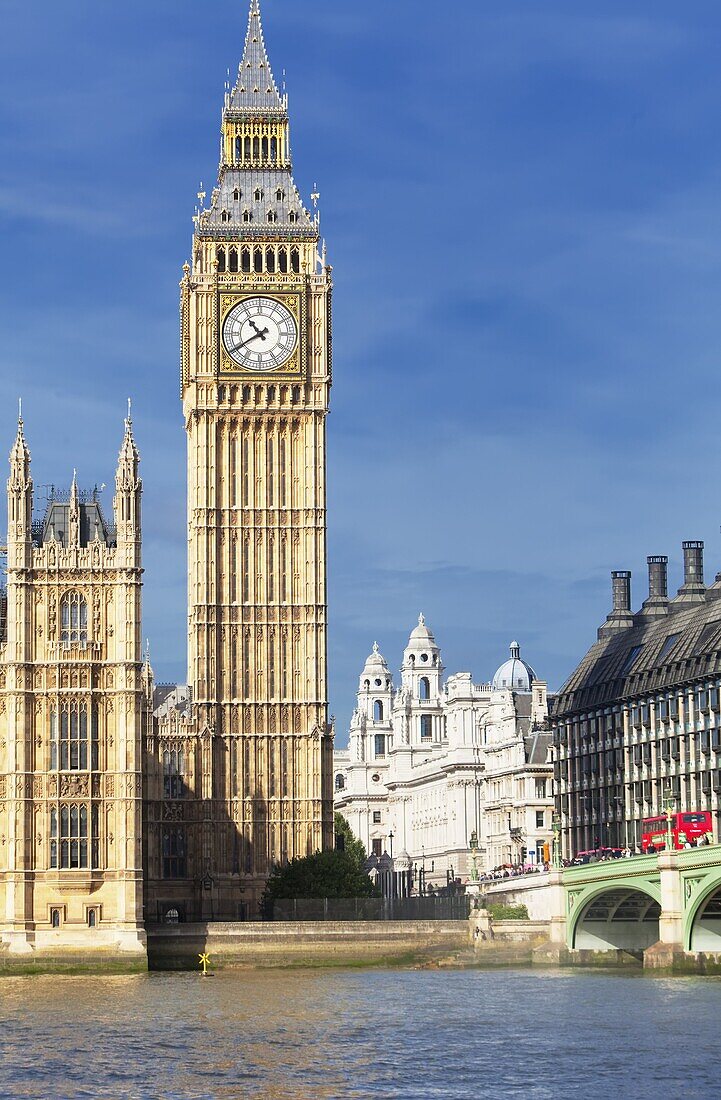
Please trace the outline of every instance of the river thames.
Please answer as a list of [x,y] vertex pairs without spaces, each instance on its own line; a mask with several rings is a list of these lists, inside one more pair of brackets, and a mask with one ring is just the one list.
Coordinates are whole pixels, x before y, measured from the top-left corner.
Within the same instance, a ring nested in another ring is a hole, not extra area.
[[668,979],[580,971],[324,971],[227,972],[208,979],[182,973],[113,978],[45,977],[0,980],[0,1096],[5,1100],[99,1098],[151,1100],[261,1100],[341,1098],[547,1098],[704,1100],[718,1093],[718,1021],[721,1016],[721,980],[693,978]]

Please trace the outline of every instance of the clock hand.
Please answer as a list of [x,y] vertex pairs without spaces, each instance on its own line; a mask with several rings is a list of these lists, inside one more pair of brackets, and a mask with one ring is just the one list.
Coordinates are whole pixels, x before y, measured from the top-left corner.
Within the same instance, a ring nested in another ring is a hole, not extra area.
[[259,338],[263,339],[264,341],[269,330],[267,328],[257,332],[255,334],[233,348],[233,352],[240,350],[251,342]]

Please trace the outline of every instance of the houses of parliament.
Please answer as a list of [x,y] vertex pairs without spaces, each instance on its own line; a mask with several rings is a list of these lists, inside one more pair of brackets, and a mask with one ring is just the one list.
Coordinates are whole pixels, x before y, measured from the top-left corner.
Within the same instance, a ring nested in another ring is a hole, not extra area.
[[0,642],[0,953],[33,954],[59,945],[142,956],[146,949],[146,927],[156,922],[237,920],[255,915],[271,865],[332,844],[332,732],[328,721],[326,655],[326,421],[332,376],[331,271],[321,253],[318,219],[304,207],[292,175],[287,98],[274,81],[265,46],[258,0],[252,0],[245,46],[235,85],[225,93],[219,178],[206,207],[197,213],[191,254],[180,281],[181,389],[188,457],[188,688],[156,688],[142,644],[142,481],[130,409],[122,433],[111,516],[95,492],[53,492],[43,512],[35,508],[31,463],[32,426],[19,419],[8,476],[7,578]]

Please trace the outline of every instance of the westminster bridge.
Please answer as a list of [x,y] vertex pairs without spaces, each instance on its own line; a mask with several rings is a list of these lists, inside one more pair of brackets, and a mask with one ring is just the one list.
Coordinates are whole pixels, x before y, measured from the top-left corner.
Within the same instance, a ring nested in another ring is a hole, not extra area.
[[489,902],[502,901],[511,904],[527,904],[531,919],[550,921],[550,942],[574,955],[587,952],[627,952],[644,958],[644,966],[668,966],[681,955],[721,955],[721,844],[698,848],[596,862],[494,884],[485,890]]

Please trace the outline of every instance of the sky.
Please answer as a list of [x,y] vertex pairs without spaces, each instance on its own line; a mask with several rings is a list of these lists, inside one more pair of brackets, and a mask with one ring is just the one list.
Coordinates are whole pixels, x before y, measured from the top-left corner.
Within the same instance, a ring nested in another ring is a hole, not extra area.
[[[721,568],[718,500],[721,318],[721,7],[716,3],[550,0],[458,0],[446,6],[419,0],[263,0],[264,33],[277,79],[287,72],[296,181],[306,199],[318,183],[324,235],[334,269],[334,386],[329,427],[330,699],[343,745],[364,659],[376,638],[393,670],[421,610],[435,633],[448,672],[471,671],[478,682],[489,681],[515,637],[537,673],[557,690],[578,663],[610,608],[610,570],[633,569],[634,607],[647,596],[646,555],[669,554],[671,588],[681,583],[681,540],[705,539],[708,580]],[[74,466],[83,487],[112,482],[129,395],[144,477],[145,628],[158,681],[185,679],[185,442],[179,394],[178,283],[189,252],[197,190],[215,181],[224,80],[241,60],[247,0],[126,0],[120,5],[87,0],[2,0],[0,48],[0,449],[10,450],[21,396],[39,508],[47,485],[69,486]]]

